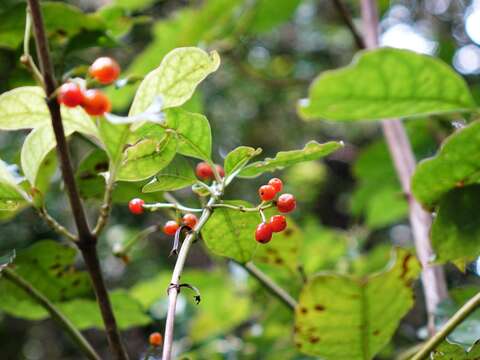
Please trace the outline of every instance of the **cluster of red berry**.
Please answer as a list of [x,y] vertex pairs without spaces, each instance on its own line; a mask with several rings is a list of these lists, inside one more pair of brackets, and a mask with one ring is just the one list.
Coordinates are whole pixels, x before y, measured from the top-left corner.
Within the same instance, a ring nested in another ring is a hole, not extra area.
[[[59,88],[58,95],[58,102],[68,107],[82,106],[89,115],[96,116],[102,115],[111,110],[111,104],[107,96],[101,91],[97,89],[87,89],[82,81],[70,81],[65,83]],[[89,75],[101,84],[106,85],[110,84],[116,80],[120,73],[120,67],[116,61],[108,57],[99,57],[89,68]]]
[[[282,215],[275,215],[270,218],[269,222],[263,222],[258,225],[255,232],[255,240],[261,243],[267,243],[271,240],[273,233],[281,232],[286,229],[287,225],[286,217]],[[281,180],[277,178],[272,178],[267,185],[264,185],[259,188],[259,195],[262,201],[266,202],[274,200],[276,196],[283,188],[283,184]],[[279,196],[276,202],[277,209],[282,213],[288,213],[294,210],[296,206],[296,198],[291,194],[286,193]]]
[[163,228],[163,232],[167,235],[174,236],[180,227],[180,225],[184,225],[189,227],[190,229],[194,228],[198,221],[197,217],[194,214],[188,213],[182,217],[181,224],[174,220],[167,221],[164,226]]

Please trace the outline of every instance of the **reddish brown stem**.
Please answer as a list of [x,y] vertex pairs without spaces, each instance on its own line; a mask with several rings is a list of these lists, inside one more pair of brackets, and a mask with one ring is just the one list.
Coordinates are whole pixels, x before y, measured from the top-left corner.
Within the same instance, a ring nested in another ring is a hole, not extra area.
[[70,157],[59,105],[55,95],[56,83],[41,11],[39,0],[27,0],[31,12],[36,46],[41,71],[53,130],[55,135],[57,151],[60,163],[63,179],[78,232],[78,240],[77,244],[84,258],[92,283],[106,328],[109,345],[116,359],[127,360],[128,356],[123,346],[103,278],[100,267],[96,250],[97,237],[91,232],[88,224],[85,211],[78,192]]
[[[420,205],[413,197],[411,193],[411,178],[415,169],[416,163],[411,144],[400,119],[390,119],[382,122],[382,127],[398,177],[409,202],[409,216],[418,257],[423,267],[422,280],[428,315],[429,332],[434,333],[434,313],[437,306],[440,302],[448,297],[447,287],[443,270],[441,266],[434,266],[429,263],[434,254],[429,237],[429,231],[431,224],[431,215],[422,209]],[[367,50],[378,48],[378,17],[376,0],[361,0],[362,17],[364,24],[364,37]]]

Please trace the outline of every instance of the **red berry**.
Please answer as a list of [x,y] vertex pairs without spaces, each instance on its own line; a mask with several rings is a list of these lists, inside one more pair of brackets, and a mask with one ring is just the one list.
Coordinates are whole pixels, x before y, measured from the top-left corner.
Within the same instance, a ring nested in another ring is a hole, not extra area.
[[185,214],[182,219],[183,224],[186,225],[192,229],[194,228],[198,220],[196,216],[193,214],[187,213],[189,214]]
[[295,197],[291,194],[281,194],[277,201],[277,207],[280,212],[284,213],[288,213],[292,211],[296,208],[296,201]]
[[163,340],[163,339],[162,335],[158,332],[153,332],[149,337],[149,342],[151,346],[156,347],[160,346],[162,344]]
[[214,175],[211,167],[208,163],[204,162],[201,162],[197,164],[196,169],[196,174],[198,178],[205,180],[213,179],[214,177]]
[[67,106],[68,107],[75,107],[82,104],[84,98],[84,94],[82,88],[78,84],[71,82],[63,84],[60,88],[58,92],[58,102]]
[[111,107],[110,102],[108,98],[104,93],[99,90],[95,89],[90,89],[92,90],[87,90],[84,94],[84,100],[82,104],[85,110],[89,115],[96,116],[102,115],[106,112],[110,111]]
[[133,198],[135,199],[130,200],[129,204],[128,204],[130,212],[133,214],[138,215],[143,213],[144,211],[143,205],[145,204],[144,200],[137,198]]
[[109,57],[101,57],[96,59],[89,69],[89,74],[95,79],[102,84],[109,84],[115,81],[118,77],[120,73],[120,66],[116,61]]
[[281,191],[283,187],[283,183],[280,179],[276,178],[273,178],[269,180],[268,184],[274,187],[277,193]]
[[269,201],[275,198],[276,192],[275,188],[273,186],[269,185],[264,185],[259,188],[258,192],[261,199],[261,200],[265,201]]
[[282,232],[287,226],[287,222],[285,216],[281,215],[275,215],[270,218],[270,222],[272,230],[275,233]]
[[257,227],[255,233],[255,237],[256,241],[263,244],[267,243],[271,240],[272,236],[272,228],[270,224],[262,222]]
[[222,166],[217,164],[216,167],[216,169],[218,173],[220,176],[221,177],[223,178],[225,176],[225,172],[223,167]]
[[178,230],[180,226],[179,225],[176,221],[171,220],[166,222],[163,228],[163,232],[168,235],[175,235],[176,231]]

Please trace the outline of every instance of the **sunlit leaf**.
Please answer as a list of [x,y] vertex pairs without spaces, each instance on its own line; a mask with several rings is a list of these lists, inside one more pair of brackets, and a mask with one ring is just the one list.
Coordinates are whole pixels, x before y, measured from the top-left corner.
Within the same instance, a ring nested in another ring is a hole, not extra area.
[[215,51],[209,54],[199,48],[188,47],[184,48],[178,48],[172,51],[164,57],[159,67],[147,75],[139,87],[130,111],[130,115],[134,115],[143,112],[152,102],[155,97],[161,96],[163,100],[163,107],[167,108],[179,106],[186,102],[192,95],[197,85],[211,73],[218,69],[220,62],[219,56]]
[[341,121],[374,120],[464,111],[472,111],[475,107],[474,101],[464,80],[447,65],[438,59],[410,51],[390,48],[383,48],[376,50],[363,52],[346,68],[323,72],[311,85],[308,100],[302,100],[299,107],[300,115],[307,119],[318,118]]
[[[203,228],[201,233],[206,245],[214,254],[231,258],[239,262],[244,263],[251,260],[257,247],[254,234],[257,225],[261,222],[260,215],[254,212],[242,212],[235,210],[224,208],[216,208],[212,215]],[[253,206],[247,202],[241,201],[230,201],[228,203],[240,206],[251,207]]]
[[240,146],[229,152],[225,158],[224,163],[224,168],[226,177],[231,174],[237,171],[247,164],[251,158],[257,155],[262,151],[260,148],[256,149],[252,147],[244,146]]
[[147,193],[161,191],[173,191],[193,185],[197,180],[194,173],[192,164],[186,159],[178,155],[167,167],[162,170],[147,184],[143,187],[142,191]]
[[154,175],[167,166],[174,158],[177,148],[177,141],[175,137],[169,134],[168,134],[159,141],[151,139],[146,139],[126,149],[120,170],[117,179],[125,181],[138,181],[146,179]]
[[295,330],[295,341],[298,349],[303,353],[328,359],[349,360],[370,360],[389,342],[402,318],[413,305],[414,301],[411,283],[418,276],[420,268],[418,263],[414,256],[403,250],[398,250],[394,265],[386,271],[366,277],[328,274],[320,274],[308,281],[301,293],[296,311]]
[[329,142],[322,144],[315,141],[311,141],[306,144],[304,148],[300,150],[284,151],[280,152],[273,158],[266,158],[265,160],[252,163],[247,166],[240,172],[239,177],[249,178],[258,176],[266,172],[272,172],[302,162],[316,160],[326,156],[342,147],[344,143],[338,142]]
[[18,182],[14,175],[9,170],[6,163],[0,160],[0,211],[12,211],[16,210],[19,206],[27,200],[26,196],[18,184]]

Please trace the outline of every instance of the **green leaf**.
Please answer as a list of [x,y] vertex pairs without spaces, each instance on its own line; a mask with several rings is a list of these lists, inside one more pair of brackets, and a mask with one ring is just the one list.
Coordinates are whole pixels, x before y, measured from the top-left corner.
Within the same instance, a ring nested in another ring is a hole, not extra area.
[[[14,130],[34,128],[51,123],[50,114],[45,99],[45,93],[40,87],[34,86],[25,86],[3,93],[0,97],[0,112],[2,115],[0,118],[0,130]],[[91,136],[97,136],[97,131],[91,119],[81,107],[69,108],[62,106],[62,120],[66,123],[74,124],[78,131]]]
[[248,178],[256,177],[266,172],[272,172],[302,162],[315,160],[324,157],[344,146],[342,142],[329,142],[322,144],[315,141],[311,141],[306,144],[304,148],[300,150],[284,151],[277,153],[276,158],[267,158],[262,161],[255,162],[247,166],[240,172],[239,177]]
[[0,211],[13,211],[19,208],[21,204],[27,202],[27,196],[21,189],[16,178],[12,174],[9,170],[6,163],[0,160]]
[[[124,290],[115,290],[109,293],[111,302],[118,325],[121,330],[124,330],[134,326],[145,326],[153,321],[145,312],[142,308],[140,303],[133,298]],[[104,323],[97,302],[93,299],[73,299],[73,300],[59,304],[58,307],[72,322],[79,330],[83,330],[91,328],[104,329]]]
[[299,303],[295,311],[295,341],[299,350],[303,353],[328,359],[345,360],[370,360],[389,342],[402,318],[414,304],[414,296],[411,287],[412,281],[418,276],[420,268],[416,258],[404,250],[399,249],[393,266],[384,272],[366,277],[326,274],[319,275],[309,280],[300,294]]
[[174,158],[177,148],[177,141],[175,137],[169,134],[168,134],[159,141],[151,139],[146,139],[126,149],[120,170],[117,176],[118,180],[129,181],[138,181],[146,179],[154,175],[167,166]]
[[[63,38],[73,36],[83,31],[92,30],[105,30],[105,25],[101,18],[93,14],[87,14],[78,8],[68,4],[56,2],[42,2],[41,5],[46,32],[49,37],[57,36]],[[5,47],[15,49],[22,43],[24,37],[25,21],[25,11],[26,5],[23,3],[9,9],[0,15],[0,47]]]
[[105,149],[109,157],[114,164],[118,164],[122,158],[124,147],[130,135],[130,131],[129,126],[125,125],[115,125],[107,121],[100,121],[98,124],[99,135],[101,139]]
[[[256,227],[261,221],[259,213],[250,212],[241,212],[236,210],[224,208],[216,208],[212,215],[203,228],[201,233],[207,247],[210,250],[215,254],[231,258],[241,263],[245,263],[251,260],[257,247],[254,235]],[[229,201],[225,203],[247,207],[253,207],[250,203],[243,201]]]
[[193,185],[197,180],[192,165],[188,160],[181,156],[176,156],[174,160],[165,168],[161,171],[147,184],[143,187],[142,191],[146,193],[161,191],[171,191],[181,189]]
[[262,149],[258,148],[256,149],[252,147],[244,146],[240,146],[229,152],[225,158],[224,163],[224,168],[226,176],[227,177],[237,171],[243,167],[249,162],[251,158],[261,153]]
[[476,360],[480,358],[480,350],[479,341],[475,342],[475,344],[467,351],[461,346],[444,341],[430,354],[430,359],[435,360],[452,360],[456,359],[467,360]]
[[[240,292],[238,286],[233,279],[221,271],[197,271],[187,270],[182,275],[182,280],[197,287],[201,294],[201,301],[199,306],[192,307],[188,325],[190,336],[194,342],[199,342],[220,334],[224,334],[247,319],[250,313],[250,303],[247,292]],[[162,272],[156,276],[138,283],[130,290],[130,294],[142,304],[145,310],[155,311],[158,303],[164,299],[164,291],[170,283],[171,274]],[[193,303],[193,292],[183,288],[180,296],[185,296],[189,304]]]
[[306,119],[319,118],[341,121],[374,120],[464,111],[472,111],[476,106],[465,81],[452,69],[440,60],[406,50],[387,48],[361,52],[348,67],[341,69],[324,72],[311,84],[308,100],[300,101],[299,114]]
[[[49,121],[43,125],[35,128],[26,138],[21,151],[21,161],[22,169],[26,177],[32,186],[37,187],[37,177],[41,168],[45,163],[46,159],[49,154],[56,146],[56,139],[52,128]],[[69,136],[75,132],[80,132],[87,135],[98,137],[97,131],[89,117],[85,113],[86,118],[67,118],[63,119],[65,136]]]
[[[55,241],[39,241],[27,249],[19,252],[15,260],[15,270],[21,277],[32,285],[52,302],[80,329],[85,329],[93,327],[104,328],[103,322],[95,299],[91,290],[89,277],[86,272],[78,271],[73,267],[77,252],[74,248],[61,245]],[[8,281],[0,277],[0,309],[14,316],[32,320],[41,320],[49,316],[45,309],[32,300],[24,291]],[[144,325],[151,321],[145,314],[139,303],[131,297],[125,291],[117,290],[111,293],[111,299],[115,314],[121,328],[125,328],[136,325]]]
[[[106,153],[100,149],[95,149],[84,158],[79,165],[76,172],[76,179],[79,191],[81,197],[87,199],[94,199],[103,200],[106,182],[104,173],[108,171],[109,163],[109,159]],[[163,200],[163,196],[157,193],[153,194],[142,194],[141,188],[146,184],[143,182],[117,182],[114,187],[112,198],[114,203],[126,203],[133,198],[141,197],[148,202],[157,202]]]
[[437,256],[438,262],[445,262],[451,260],[466,259],[464,260],[472,259],[480,254],[480,224],[478,221],[478,217],[480,193],[480,185],[472,185],[464,188],[455,189],[443,196],[439,203],[437,214],[432,225],[431,234],[432,244]]
[[452,189],[480,182],[480,122],[477,121],[450,136],[443,144],[438,154],[433,158],[422,161],[417,167],[412,180],[412,190],[415,197],[426,207],[433,208],[443,195]]
[[295,10],[301,2],[300,0],[285,0],[278,2],[267,0],[261,0],[255,2],[252,8],[252,14],[247,14],[247,16],[252,16],[251,23],[247,30],[251,33],[262,33],[270,30],[280,24],[286,21],[294,15]]
[[[383,138],[370,144],[361,150],[355,162],[353,169],[356,180],[356,187],[351,200],[352,213],[358,217],[364,217],[366,225],[372,229],[384,228],[389,225],[397,223],[405,219],[408,214],[408,203],[401,188],[388,147]],[[432,150],[437,146],[435,135],[441,130],[429,121],[412,120],[405,122],[405,127],[416,157],[420,159],[430,155]]]
[[162,61],[159,67],[148,74],[142,82],[136,94],[134,101],[130,110],[130,116],[144,112],[150,105],[156,96],[161,96],[163,101],[163,107],[168,108],[180,106],[190,99],[197,85],[211,73],[217,70],[220,63],[219,53],[213,52],[209,54],[199,48],[189,47],[175,49],[167,54]]
[[[189,112],[182,109],[177,108],[166,110],[166,126],[176,134],[178,141],[178,145],[177,152],[183,155],[209,161],[211,156],[212,140],[210,125],[207,118],[203,115]],[[166,131],[161,125],[149,123],[144,125],[136,131],[135,136],[139,138],[158,138],[164,135]]]

